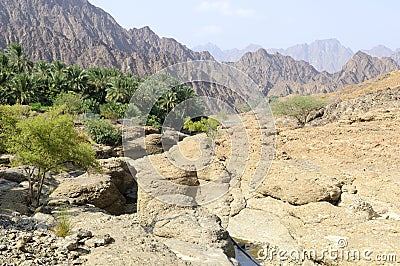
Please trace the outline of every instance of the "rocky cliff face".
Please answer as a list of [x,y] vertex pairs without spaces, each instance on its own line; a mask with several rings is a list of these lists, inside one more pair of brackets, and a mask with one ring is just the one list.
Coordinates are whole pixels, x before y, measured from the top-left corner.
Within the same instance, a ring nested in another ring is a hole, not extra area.
[[60,60],[68,64],[78,64],[84,67],[94,66],[111,67],[119,68],[125,71],[132,71],[140,75],[149,75],[162,68],[175,63],[189,60],[206,59],[212,59],[209,53],[200,53],[194,52],[172,39],[159,37],[147,27],[140,29],[125,30],[107,13],[84,0],[19,0],[15,1],[5,0],[0,3],[0,29],[3,34],[0,37],[0,47],[3,48],[11,42],[18,42],[22,43],[33,60]]
[[254,81],[260,85],[265,93],[269,93],[275,95],[297,93],[315,93],[323,91],[324,89],[328,90],[326,84],[330,83],[331,79],[329,73],[320,73],[311,65],[304,61],[297,61],[290,57],[279,54],[272,55],[267,53],[265,49],[261,49],[256,52],[245,54],[234,66],[248,74]]
[[397,50],[391,57],[396,63],[400,65],[400,50]]

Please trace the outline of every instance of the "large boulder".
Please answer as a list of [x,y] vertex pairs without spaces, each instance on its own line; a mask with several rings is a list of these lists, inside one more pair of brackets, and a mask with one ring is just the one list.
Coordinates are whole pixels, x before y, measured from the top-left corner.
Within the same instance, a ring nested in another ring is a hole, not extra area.
[[0,171],[0,178],[2,178],[6,180],[18,183],[20,183],[27,180],[27,175],[23,168],[21,167],[14,167],[4,170]]
[[125,204],[126,200],[120,192],[118,188],[112,181],[110,176],[102,174],[85,174],[73,179],[66,179],[58,186],[50,196],[49,205],[54,205],[71,204],[80,205],[91,204],[97,207],[105,210],[112,214],[118,215],[123,213],[125,210]]
[[280,199],[295,205],[302,205],[314,202],[326,201],[336,205],[341,195],[341,183],[334,178],[326,177],[324,176],[316,177],[314,172],[307,175],[306,171],[298,175],[290,177],[281,175],[269,175],[258,190],[262,195]]
[[222,249],[225,254],[230,257],[234,257],[235,254],[233,244],[228,233],[221,225],[221,221],[216,215],[209,213],[206,209],[198,207],[191,210],[186,210],[174,208],[170,210],[169,214],[165,214],[154,219],[150,228],[154,235],[165,239],[172,239],[214,248]]
[[118,156],[118,151],[116,148],[109,146],[101,144],[93,144],[92,146],[96,153],[96,158],[101,159],[106,159]]
[[126,191],[136,186],[136,182],[126,163],[126,158],[120,157],[115,157],[111,158],[105,159],[100,159],[99,161],[102,168],[102,173],[110,176],[111,180],[122,194],[126,193]]
[[159,154],[163,152],[162,141],[161,135],[159,134],[150,134],[145,137],[146,144],[146,148],[148,155]]

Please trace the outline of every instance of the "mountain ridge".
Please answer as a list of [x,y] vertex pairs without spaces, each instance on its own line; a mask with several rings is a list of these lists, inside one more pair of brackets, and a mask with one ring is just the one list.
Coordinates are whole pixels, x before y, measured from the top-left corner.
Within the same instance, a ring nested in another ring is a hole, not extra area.
[[127,30],[120,26],[107,12],[91,4],[86,0],[53,0],[49,1],[43,0],[36,0],[32,1],[26,0],[5,0],[0,3],[0,29],[5,35],[0,36],[0,45],[3,49],[10,42],[18,42],[22,43],[33,60],[43,60],[47,61],[60,60],[68,64],[78,64],[84,67],[95,66],[119,68],[124,71],[131,71],[142,76],[154,74],[154,69],[160,69],[174,63],[190,60],[199,60],[203,59],[214,60],[208,52],[199,53],[192,51],[172,38],[160,38],[148,27]]
[[[35,61],[41,60],[50,61],[60,60],[68,64],[76,64],[86,68],[91,66],[119,68],[123,71],[130,71],[140,76],[149,76],[170,65],[193,60],[215,60],[208,52],[195,52],[174,39],[160,37],[147,26],[139,29],[125,29],[118,24],[110,14],[84,0],[3,0],[0,4],[0,29],[3,33],[0,37],[0,48],[5,48],[10,42],[20,42],[26,49],[27,54]],[[313,93],[330,92],[348,84],[356,83],[386,72],[400,68],[392,59],[373,59],[363,53],[347,62],[347,66],[339,72],[334,74],[319,71],[306,61],[297,61],[291,57],[279,54],[270,54],[264,49],[259,49],[244,54],[238,61],[229,63],[242,70],[259,83],[265,94]],[[197,91],[209,96],[210,87],[196,86]],[[245,49],[255,49],[259,46],[250,46]],[[225,95],[227,99],[232,99],[231,95]]]
[[319,72],[311,65],[304,61],[297,61],[290,57],[279,54],[270,54],[264,49],[257,50],[259,51],[246,53],[238,62],[233,63],[233,65],[248,75],[260,85],[265,94],[276,95],[283,95],[297,93],[302,94],[325,93],[335,91],[347,85],[359,83],[385,73],[391,72],[400,69],[400,67],[392,58],[386,58],[380,59],[359,51],[344,65],[341,71],[333,74],[326,72]]

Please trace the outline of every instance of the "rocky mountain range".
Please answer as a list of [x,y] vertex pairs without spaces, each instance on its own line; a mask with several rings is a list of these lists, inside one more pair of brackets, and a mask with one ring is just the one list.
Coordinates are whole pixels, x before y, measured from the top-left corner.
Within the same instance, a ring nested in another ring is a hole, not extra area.
[[[0,48],[3,49],[12,42],[20,42],[26,49],[27,53],[33,61],[41,60],[50,61],[59,60],[69,64],[77,64],[84,67],[94,66],[119,68],[124,71],[130,71],[141,76],[147,76],[155,73],[165,67],[176,63],[194,60],[215,60],[209,52],[195,52],[171,38],[161,38],[148,27],[137,29],[124,29],[108,13],[84,0],[2,0],[0,4],[0,29],[3,33],[0,37]],[[262,88],[264,92],[278,95],[292,93],[322,93],[336,90],[344,85],[356,83],[399,68],[394,60],[387,58],[382,59],[374,58],[362,52],[357,53],[346,63],[340,71],[334,74],[320,71],[304,59],[316,58],[320,67],[335,69],[351,56],[349,49],[342,46],[335,40],[326,40],[290,49],[299,56],[294,58],[280,54],[271,54],[255,45],[248,46],[243,50],[237,50],[225,51],[226,61],[235,61],[242,53],[249,51],[235,62],[230,63],[251,76]],[[196,86],[196,90],[203,95],[212,95],[210,86]],[[394,54],[394,58],[400,62],[400,54]],[[317,49],[325,49],[327,53],[321,54]],[[230,99],[232,95],[226,95],[225,99]],[[307,52],[307,57],[300,58]],[[220,95],[224,90],[218,89]],[[328,64],[331,60],[336,60],[335,62]],[[221,54],[216,59],[221,60]],[[296,58],[303,59],[297,62]]]
[[330,73],[334,73],[340,71],[342,67],[354,54],[352,50],[342,45],[338,40],[334,39],[328,39],[326,40],[319,40],[315,41],[310,44],[301,44],[295,45],[286,49],[267,49],[268,52],[273,53],[277,52],[283,55],[287,55],[292,57],[297,60],[303,60],[310,63],[312,65],[319,71],[326,71]]
[[173,39],[159,37],[147,27],[127,30],[122,27],[105,11],[92,5],[86,0],[16,0],[5,0],[0,2],[0,29],[2,33],[0,37],[0,47],[3,48],[11,42],[22,42],[32,60],[60,60],[68,64],[78,64],[84,67],[95,66],[120,68],[125,71],[131,71],[140,75],[150,75],[156,70],[171,64],[188,60],[213,59],[208,52],[200,53],[194,52]]
[[297,61],[289,56],[284,56],[278,53],[273,55],[268,53],[265,49],[261,49],[256,52],[245,54],[240,60],[233,65],[247,74],[258,83],[264,92],[273,95],[283,95],[295,93],[305,94],[322,93],[335,91],[349,84],[356,84],[377,76],[381,74],[390,72],[399,69],[399,65],[391,58],[384,58],[380,59],[359,51],[343,66],[342,70],[334,74],[326,72],[318,72],[315,68],[305,61]]
[[[280,53],[278,54],[289,56],[296,60],[302,60],[308,62],[317,70],[321,72],[326,71],[330,73],[335,73],[341,71],[342,67],[356,54],[349,48],[344,46],[336,39],[326,39],[324,40],[317,40],[309,44],[298,44],[285,49],[267,48],[266,52],[273,54]],[[221,50],[216,44],[208,43],[205,45],[201,45],[191,48],[197,52],[208,51],[217,61],[224,62],[235,62],[239,60],[241,56],[248,52],[254,52],[263,46],[252,44],[243,49],[237,49]],[[379,58],[390,57],[400,64],[400,48],[394,51],[387,47],[382,45],[379,45],[368,50],[363,50],[361,51],[367,54]]]
[[396,51],[394,51],[391,49],[383,45],[379,45],[367,50],[361,50],[364,52],[372,56],[381,58],[384,57],[391,57],[396,53],[400,52],[400,49],[396,49]]
[[208,43],[204,45],[199,45],[192,48],[192,50],[199,52],[208,51],[214,58],[215,59],[220,62],[235,62],[239,60],[245,53],[250,52],[254,52],[263,47],[255,44],[251,44],[246,47],[242,49],[239,49],[235,48],[231,49],[223,50],[216,45],[212,43]]

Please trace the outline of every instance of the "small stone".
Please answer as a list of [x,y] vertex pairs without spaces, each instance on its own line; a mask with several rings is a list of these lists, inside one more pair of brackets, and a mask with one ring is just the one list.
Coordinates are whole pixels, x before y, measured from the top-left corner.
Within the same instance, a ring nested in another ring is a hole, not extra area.
[[12,233],[8,235],[8,240],[10,241],[15,239],[16,237],[17,236],[13,233]]
[[79,265],[83,264],[82,260],[78,259],[75,260],[71,263],[74,265]]
[[105,245],[107,245],[113,242],[114,240],[109,234],[105,234],[103,237],[103,238]]
[[0,251],[6,251],[7,250],[7,246],[5,245],[0,245]]
[[26,242],[25,238],[21,237],[23,238],[20,238],[17,242],[15,247],[17,247],[15,248],[23,252],[26,252]]
[[79,228],[75,230],[75,233],[78,239],[80,240],[86,238],[91,238],[93,236],[92,232],[86,229],[80,228]]
[[69,251],[73,251],[77,249],[78,247],[78,243],[75,241],[70,241],[66,243],[63,247]]
[[85,241],[85,245],[90,248],[93,248],[107,245],[113,242],[114,240],[109,234],[105,234],[105,235],[101,237],[97,237],[89,239],[90,240]]

